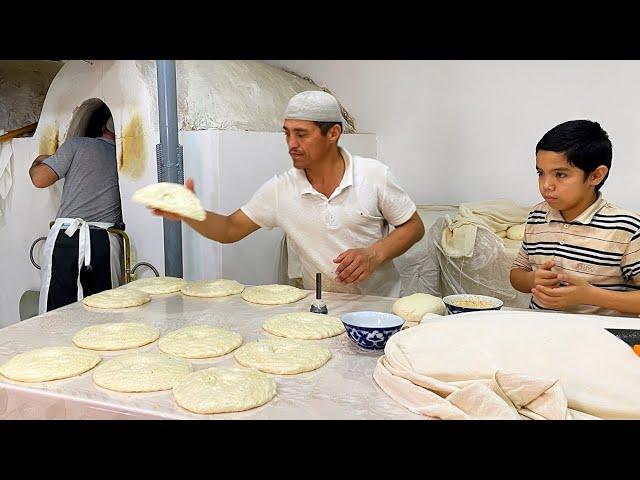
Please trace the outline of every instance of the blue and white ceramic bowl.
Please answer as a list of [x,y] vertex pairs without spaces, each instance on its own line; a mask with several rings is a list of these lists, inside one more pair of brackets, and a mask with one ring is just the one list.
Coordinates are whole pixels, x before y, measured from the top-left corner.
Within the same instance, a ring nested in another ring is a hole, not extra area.
[[370,311],[359,311],[345,314],[340,317],[348,334],[349,338],[362,348],[370,350],[379,350],[384,349],[386,343],[391,336],[401,330],[405,320],[394,314]]
[[448,314],[455,314],[467,312],[495,310],[500,310],[503,305],[503,301],[493,297],[482,295],[460,294],[444,296],[442,300],[445,304]]

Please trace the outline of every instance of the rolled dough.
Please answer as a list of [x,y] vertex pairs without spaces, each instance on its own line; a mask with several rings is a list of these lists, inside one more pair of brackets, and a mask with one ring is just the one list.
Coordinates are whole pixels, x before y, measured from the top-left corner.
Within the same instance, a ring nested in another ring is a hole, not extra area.
[[160,332],[157,328],[140,323],[121,322],[123,323],[108,323],[90,326],[82,329],[75,334],[72,340],[75,345],[81,348],[95,350],[119,350],[135,348],[148,344],[159,338]]
[[189,374],[174,385],[173,393],[176,403],[187,410],[197,413],[204,414],[244,411],[264,404],[271,400],[276,394],[276,385],[275,381],[259,371],[251,369],[234,367],[230,368],[218,367],[212,367]]
[[115,289],[105,291],[92,295],[88,296],[83,299],[83,303],[90,307],[106,309],[127,308],[142,305],[152,300],[148,294],[138,290],[119,287]]
[[122,392],[142,392],[159,391],[171,389],[176,382],[190,373],[192,369],[189,362],[161,353],[132,353],[116,357],[103,363],[94,371],[93,378],[95,384],[106,389]]
[[151,295],[162,294],[167,294],[177,292],[187,283],[184,279],[173,277],[150,277],[148,278],[142,278],[129,283],[125,285],[126,288],[138,290]]
[[283,304],[296,302],[307,296],[309,292],[287,285],[272,284],[245,288],[240,297],[249,302],[259,304]]
[[182,216],[200,221],[206,219],[206,213],[201,204],[199,199],[193,192],[182,185],[174,183],[162,182],[145,186],[134,193],[132,197],[133,201],[149,207],[156,208],[165,211],[175,213]]
[[274,338],[268,338],[248,343],[239,348],[234,354],[237,361],[242,365],[254,368],[264,372],[278,374],[296,374],[317,369],[326,363],[331,357],[330,351],[326,348],[309,341]]
[[241,293],[245,289],[244,285],[234,280],[219,279],[214,281],[206,280],[189,282],[182,286],[181,291],[184,295],[199,297],[222,297]]
[[267,319],[263,325],[263,329],[271,334],[283,337],[299,339],[321,339],[335,336],[345,332],[345,328],[340,318],[327,315],[308,312],[298,312],[294,313],[286,313],[275,315]]
[[29,351],[15,356],[0,368],[0,374],[10,379],[25,382],[41,382],[77,376],[93,368],[101,361],[101,357],[95,352],[89,352],[66,346],[64,347],[47,347]]
[[182,328],[169,333],[161,338],[159,342],[159,349],[164,352],[175,356],[187,358],[210,358],[224,355],[238,348],[242,343],[242,335],[220,328],[203,325],[195,325]]

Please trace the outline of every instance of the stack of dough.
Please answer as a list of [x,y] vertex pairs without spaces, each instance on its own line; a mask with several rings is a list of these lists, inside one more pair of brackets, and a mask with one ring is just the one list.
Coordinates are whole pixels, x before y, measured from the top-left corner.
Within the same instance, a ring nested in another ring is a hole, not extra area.
[[245,286],[234,280],[219,279],[214,281],[206,280],[189,282],[182,286],[181,293],[188,296],[212,298],[217,297],[221,297],[238,294],[244,290]]
[[307,296],[309,292],[287,285],[272,284],[247,288],[242,292],[241,297],[246,301],[251,303],[272,305],[279,304],[293,303]]
[[174,183],[162,182],[146,186],[136,191],[132,197],[133,201],[146,206],[177,214],[183,217],[189,218],[201,221],[206,218],[206,213],[201,204],[199,199],[193,192],[182,185]]
[[140,323],[132,323],[125,322],[121,323],[108,323],[90,326],[83,329],[76,333],[72,340],[75,345],[81,348],[93,350],[104,350],[109,351],[136,348],[153,342],[159,337],[160,332],[157,328]]
[[129,283],[125,285],[126,288],[138,290],[146,293],[152,295],[168,294],[180,291],[183,286],[187,283],[184,279],[175,277],[152,277],[148,278],[143,278]]
[[70,347],[46,347],[19,354],[0,367],[0,374],[10,379],[25,382],[42,382],[67,378],[79,375],[93,368],[101,361],[101,357],[94,352],[89,352]]
[[403,329],[417,325],[422,319],[425,314],[445,315],[446,311],[446,307],[441,298],[423,293],[417,293],[412,295],[400,298],[393,304],[392,309],[393,313],[403,318],[406,322]]
[[234,367],[230,368],[218,367],[212,367],[195,372],[181,379],[173,388],[173,392],[176,403],[189,411],[202,414],[237,412],[257,407],[270,401],[276,395],[276,385],[275,381],[257,370]]
[[332,337],[345,332],[345,328],[340,318],[326,315],[308,312],[298,312],[294,313],[286,313],[275,315],[267,319],[263,325],[263,329],[271,334],[283,337],[299,339],[322,339]]
[[88,296],[83,299],[83,303],[90,307],[106,309],[127,308],[142,305],[152,300],[148,294],[135,289],[124,288],[120,287],[112,290],[106,290],[96,294]]

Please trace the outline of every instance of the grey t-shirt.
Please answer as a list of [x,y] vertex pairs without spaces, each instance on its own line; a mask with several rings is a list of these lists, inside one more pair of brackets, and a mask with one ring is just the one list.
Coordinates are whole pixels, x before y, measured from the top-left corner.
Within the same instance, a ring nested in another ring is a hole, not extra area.
[[54,155],[44,160],[44,163],[53,169],[59,178],[65,178],[61,204],[57,213],[57,218],[81,218],[86,221],[115,223],[122,220],[122,216],[117,168],[115,143],[111,139],[104,138],[72,137],[63,143]]

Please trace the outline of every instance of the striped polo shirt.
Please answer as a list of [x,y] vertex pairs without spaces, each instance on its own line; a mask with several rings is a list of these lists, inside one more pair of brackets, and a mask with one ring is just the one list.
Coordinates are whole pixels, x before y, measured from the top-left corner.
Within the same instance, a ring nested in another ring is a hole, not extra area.
[[[550,260],[554,261],[556,266],[553,270],[557,272],[577,276],[598,287],[619,291],[627,291],[640,290],[640,215],[617,207],[605,201],[600,192],[596,201],[573,221],[566,222],[558,210],[552,209],[546,201],[535,206],[528,216],[522,246],[512,266],[529,271],[534,271]],[[576,313],[583,313],[603,315],[635,316],[590,305],[580,305],[567,310]],[[529,308],[551,310],[532,298]]]

